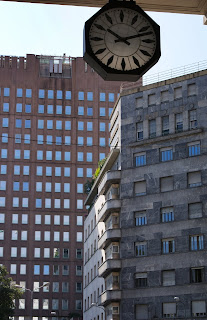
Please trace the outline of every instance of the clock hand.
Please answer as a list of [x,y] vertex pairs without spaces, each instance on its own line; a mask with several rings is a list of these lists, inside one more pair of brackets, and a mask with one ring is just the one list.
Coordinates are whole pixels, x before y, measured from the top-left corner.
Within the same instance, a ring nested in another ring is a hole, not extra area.
[[114,41],[117,42],[123,42],[127,44],[128,45],[130,45],[130,43],[124,38],[120,36],[114,32],[110,29],[107,29],[107,31],[119,39]]
[[[130,36],[123,38],[122,42],[124,40],[128,40],[141,37],[143,36],[150,35],[153,33],[151,32],[147,32],[145,33],[139,34],[131,36]],[[115,40],[115,42],[119,42],[121,40],[117,39],[119,40]]]

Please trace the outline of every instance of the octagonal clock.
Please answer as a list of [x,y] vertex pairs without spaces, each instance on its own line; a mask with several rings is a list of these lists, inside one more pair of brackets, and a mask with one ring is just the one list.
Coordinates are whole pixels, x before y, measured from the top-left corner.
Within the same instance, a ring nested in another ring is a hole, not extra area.
[[133,1],[125,1],[111,0],[87,21],[84,28],[84,59],[104,80],[127,81],[136,81],[154,65],[159,59],[161,55],[160,50],[160,27]]

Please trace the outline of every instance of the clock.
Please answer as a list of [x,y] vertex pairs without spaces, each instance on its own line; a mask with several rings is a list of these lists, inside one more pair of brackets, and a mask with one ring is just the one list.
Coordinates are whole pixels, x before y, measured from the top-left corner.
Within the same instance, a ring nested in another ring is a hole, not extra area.
[[127,81],[136,81],[154,65],[159,59],[161,55],[160,50],[160,27],[133,1],[125,1],[111,0],[87,21],[84,28],[84,59],[104,80]]

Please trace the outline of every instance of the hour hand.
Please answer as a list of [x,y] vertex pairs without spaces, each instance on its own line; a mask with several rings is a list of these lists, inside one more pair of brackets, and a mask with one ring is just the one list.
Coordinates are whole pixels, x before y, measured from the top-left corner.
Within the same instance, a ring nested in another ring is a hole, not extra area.
[[[136,35],[130,36],[123,38],[123,40],[128,40],[141,37],[144,36],[150,35],[153,33],[151,32],[144,32],[146,33],[141,33]],[[119,42],[121,40],[117,39],[119,40],[115,40],[115,42]]]
[[114,41],[117,42],[123,42],[127,44],[128,45],[130,45],[130,43],[126,40],[127,39],[120,36],[114,32],[110,29],[108,29],[106,30],[117,38],[119,39]]

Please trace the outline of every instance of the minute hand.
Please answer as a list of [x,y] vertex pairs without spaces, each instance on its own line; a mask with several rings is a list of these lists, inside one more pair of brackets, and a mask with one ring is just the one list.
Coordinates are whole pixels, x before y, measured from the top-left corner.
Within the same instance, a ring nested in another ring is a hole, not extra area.
[[111,30],[109,29],[106,30],[117,38],[119,39],[114,41],[117,42],[123,42],[127,44],[127,45],[131,45],[130,44],[126,39],[125,37],[122,37],[117,34]]
[[[147,33],[136,34],[138,35],[129,36],[122,39],[124,40],[122,40],[120,41],[126,40],[128,40],[141,37],[144,36],[150,35],[153,33],[151,32],[145,32]],[[115,40],[115,42],[118,42],[121,40],[117,39],[119,40]]]

